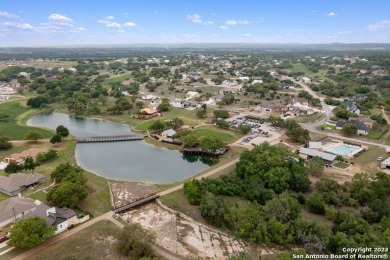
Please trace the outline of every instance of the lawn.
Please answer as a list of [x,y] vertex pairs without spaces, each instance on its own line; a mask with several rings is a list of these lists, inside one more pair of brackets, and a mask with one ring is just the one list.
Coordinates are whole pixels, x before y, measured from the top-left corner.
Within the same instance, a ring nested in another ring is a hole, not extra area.
[[293,119],[299,123],[312,123],[317,121],[323,118],[324,116],[323,114],[317,113],[316,114],[305,116],[298,116]]
[[128,80],[132,78],[131,73],[126,73],[124,74],[114,75],[109,78],[106,79],[104,83],[110,85],[108,84],[118,83],[116,82],[121,83],[124,81]]
[[368,138],[378,140],[382,135],[385,132],[383,131],[377,131],[370,129],[368,133],[369,134],[365,136]]
[[368,150],[364,152],[357,157],[350,160],[361,167],[363,172],[371,173],[375,173],[379,171],[380,171],[379,166],[380,166],[378,161],[377,160],[378,157],[382,157],[386,158],[387,154],[384,148],[382,148],[375,146],[370,146]]
[[0,104],[0,111],[9,115],[10,116],[9,120],[4,122],[0,122],[0,134],[5,136],[13,140],[23,140],[26,133],[30,130],[34,130],[38,131],[42,134],[44,138],[48,138],[52,136],[53,132],[48,130],[36,127],[33,127],[22,125],[19,122],[22,118],[32,111],[36,112],[36,110],[30,109],[21,105],[19,101],[11,101],[13,102],[8,102]]
[[350,166],[350,164],[342,162],[339,162],[333,166],[343,169],[345,169]]
[[305,65],[299,63],[297,64],[292,64],[293,68],[292,66],[291,72],[295,72],[293,73],[299,72],[303,72],[306,76],[311,77],[313,77],[318,74],[316,74],[309,70]]
[[102,220],[85,229],[50,247],[41,251],[29,259],[126,259],[118,254],[115,249],[114,243],[119,232],[120,232],[120,228],[118,227],[110,221],[106,220]]
[[213,126],[202,126],[200,127],[195,129],[194,132],[195,133],[202,136],[206,136],[215,138],[219,138],[226,143],[230,144],[231,143],[237,140],[243,136],[243,134],[239,132],[221,128]]

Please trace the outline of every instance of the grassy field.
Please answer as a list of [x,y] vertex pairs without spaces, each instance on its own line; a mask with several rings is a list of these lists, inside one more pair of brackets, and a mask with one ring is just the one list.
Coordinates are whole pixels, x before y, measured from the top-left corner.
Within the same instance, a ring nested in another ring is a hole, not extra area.
[[384,148],[382,148],[374,146],[370,146],[368,150],[364,152],[357,157],[351,160],[351,161],[360,166],[363,172],[371,173],[375,173],[381,170],[378,168],[380,167],[379,163],[377,160],[378,157],[386,157],[386,152]]
[[29,259],[55,259],[59,260],[72,259],[128,259],[123,257],[116,252],[114,245],[117,236],[120,230],[117,226],[110,221],[104,220],[98,222],[87,228],[54,245],[47,249],[41,251]]
[[342,162],[339,162],[333,166],[343,169],[345,169],[350,166],[350,164]]
[[42,134],[44,138],[48,138],[52,136],[54,132],[36,127],[31,127],[19,124],[19,121],[28,114],[30,114],[37,111],[23,106],[17,101],[11,101],[13,102],[8,102],[0,104],[0,111],[9,115],[10,115],[10,119],[5,122],[0,122],[0,134],[5,136],[13,140],[23,140],[26,133],[30,130],[34,130],[38,131]]
[[313,77],[317,75],[316,74],[309,70],[305,65],[299,63],[297,64],[292,64],[293,68],[292,66],[291,72],[298,73],[296,72],[301,72],[305,73],[305,75],[309,77]]
[[323,114],[317,113],[316,114],[305,116],[298,116],[293,119],[299,123],[312,123],[317,121],[323,118],[324,116]]
[[382,135],[384,131],[377,131],[370,129],[367,136],[366,137],[371,139],[378,140]]
[[126,74],[114,75],[106,79],[104,83],[107,85],[109,85],[117,82],[122,83],[124,81],[128,80],[132,78],[131,73],[124,73]]
[[200,127],[195,129],[193,132],[202,136],[205,136],[222,139],[225,143],[231,143],[237,140],[243,136],[244,135],[240,132],[230,130],[217,127],[213,126],[202,126]]
[[37,61],[35,62],[34,63],[34,67],[41,68],[46,68],[61,67],[68,68],[73,67],[77,65],[77,62],[75,61]]

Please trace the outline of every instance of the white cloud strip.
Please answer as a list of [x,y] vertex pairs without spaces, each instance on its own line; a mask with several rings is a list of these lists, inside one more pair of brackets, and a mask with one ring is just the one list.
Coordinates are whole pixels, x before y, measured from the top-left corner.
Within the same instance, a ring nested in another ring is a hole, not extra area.
[[0,17],[3,17],[11,19],[16,19],[20,17],[17,15],[2,11],[0,11]]
[[368,30],[373,32],[378,31],[390,29],[390,20],[384,20],[380,21],[376,23],[372,24],[367,27]]

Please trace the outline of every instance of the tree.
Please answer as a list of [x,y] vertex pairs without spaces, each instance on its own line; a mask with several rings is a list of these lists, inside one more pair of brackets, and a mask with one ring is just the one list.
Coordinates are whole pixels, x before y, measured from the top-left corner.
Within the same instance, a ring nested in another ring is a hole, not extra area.
[[227,110],[215,110],[213,113],[216,118],[220,118],[225,119],[229,117],[229,114]]
[[233,94],[225,94],[222,99],[222,103],[223,102],[226,104],[232,104],[234,102],[234,98]]
[[202,119],[206,118],[207,112],[204,110],[197,110],[196,115],[198,118]]
[[33,158],[29,156],[29,157],[26,158],[24,162],[23,167],[26,170],[32,170],[33,173],[34,171],[34,169],[38,166],[40,165],[36,162],[35,162],[34,158]]
[[28,99],[27,104],[27,105],[32,107],[35,108],[40,108],[42,107],[49,102],[48,98],[47,98],[43,96],[37,96],[39,97],[35,97]]
[[154,240],[154,237],[148,232],[142,228],[140,224],[136,223],[130,224],[125,226],[121,232],[118,237],[118,241],[116,247],[119,253],[126,256],[130,259],[144,259],[153,257],[153,251],[150,245]]
[[57,143],[61,142],[62,141],[62,137],[61,135],[57,133],[58,134],[56,134],[50,139],[50,143],[54,144]]
[[228,128],[230,127],[230,123],[223,119],[217,119],[215,122],[216,125],[223,128]]
[[202,138],[201,138],[200,142],[200,146],[202,146],[202,147],[210,150],[215,151],[219,149],[224,148],[225,146],[224,142],[220,139],[218,138],[214,138],[206,136]]
[[183,144],[188,147],[193,147],[199,144],[199,139],[197,135],[195,134],[190,133],[190,134],[185,135],[183,139]]
[[12,226],[10,233],[10,238],[7,242],[9,246],[13,246],[20,249],[26,249],[31,248],[54,236],[55,231],[55,227],[46,225],[46,220],[38,216],[34,216],[26,218],[20,220]]
[[10,141],[9,143],[9,138],[3,137],[0,136],[0,151],[2,150],[6,150],[11,148],[12,147],[12,143]]
[[163,131],[164,130],[166,126],[165,122],[161,121],[162,120],[158,120],[154,122],[153,123],[149,128],[151,130],[153,130],[159,133]]
[[169,103],[169,99],[165,98],[163,98],[162,101],[157,108],[158,111],[169,111],[170,107],[171,107]]
[[51,179],[56,181],[56,183],[60,183],[68,181],[71,182],[79,182],[83,184],[87,184],[87,179],[83,173],[84,171],[81,167],[74,165],[69,164],[71,163],[65,163],[67,164],[62,164],[58,165],[54,171],[50,174]]
[[184,125],[184,123],[183,119],[176,117],[170,120],[170,125],[171,125],[173,129],[177,129]]
[[323,172],[323,171],[325,164],[323,159],[317,156],[316,156],[312,158],[311,159],[306,161],[306,167],[309,173],[313,174],[317,174]]
[[43,136],[40,132],[33,130],[29,130],[31,131],[28,131],[25,135],[24,139],[27,140],[31,140],[35,142],[37,142],[38,139],[42,139],[43,137]]
[[83,184],[78,182],[74,183],[69,181],[66,181],[52,187],[47,194],[47,201],[51,202],[60,207],[65,207],[72,208],[78,204],[78,202],[84,199],[88,196],[88,188]]
[[342,129],[342,133],[346,135],[355,135],[357,134],[357,130],[358,130],[356,125],[354,124],[345,124]]
[[106,105],[108,99],[105,95],[101,94],[98,96],[98,99],[104,107],[105,104]]
[[21,164],[19,164],[15,162],[12,162],[10,163],[5,167],[4,172],[8,174],[20,172],[22,169],[23,171],[23,165]]
[[60,137],[64,137],[64,138],[68,136],[69,135],[69,131],[65,126],[61,125],[59,125],[58,127],[57,125],[56,132],[58,134],[62,136]]
[[5,122],[9,120],[10,116],[10,115],[3,112],[0,112],[0,122]]
[[302,143],[306,142],[310,140],[310,133],[309,131],[304,129],[300,126],[299,125],[287,131],[286,135],[294,142],[298,142]]
[[249,125],[244,124],[240,124],[239,127],[240,131],[244,134],[248,134],[251,130],[251,126]]
[[309,210],[310,211],[316,214],[324,215],[325,213],[325,203],[320,193],[313,193],[312,196],[310,196],[306,202],[306,204]]

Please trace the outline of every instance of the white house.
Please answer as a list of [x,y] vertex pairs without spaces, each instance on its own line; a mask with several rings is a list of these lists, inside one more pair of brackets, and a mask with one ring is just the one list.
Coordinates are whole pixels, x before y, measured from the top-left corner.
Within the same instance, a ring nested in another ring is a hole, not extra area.
[[171,128],[169,129],[168,129],[162,132],[161,135],[163,138],[171,138],[175,135],[176,135],[177,132]]
[[158,99],[158,97],[153,95],[145,95],[147,96],[142,96],[142,99],[148,101],[154,101]]
[[240,76],[239,79],[243,81],[249,81],[249,77],[247,76]]
[[200,97],[200,93],[195,91],[188,91],[186,94],[186,98],[188,99],[192,99]]

